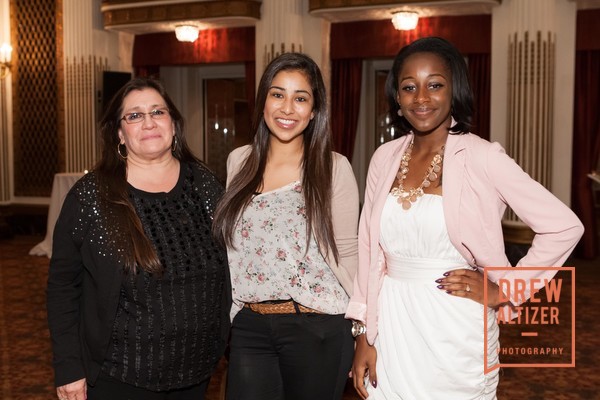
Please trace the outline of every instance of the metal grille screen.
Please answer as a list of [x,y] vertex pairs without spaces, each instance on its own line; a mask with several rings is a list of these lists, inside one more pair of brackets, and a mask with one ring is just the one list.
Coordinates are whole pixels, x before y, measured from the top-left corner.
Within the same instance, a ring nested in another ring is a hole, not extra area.
[[55,172],[59,170],[58,136],[58,112],[56,28],[56,0],[34,0],[22,1],[12,0],[10,4],[13,15],[13,39],[16,45],[13,82],[14,126],[15,196],[49,196]]

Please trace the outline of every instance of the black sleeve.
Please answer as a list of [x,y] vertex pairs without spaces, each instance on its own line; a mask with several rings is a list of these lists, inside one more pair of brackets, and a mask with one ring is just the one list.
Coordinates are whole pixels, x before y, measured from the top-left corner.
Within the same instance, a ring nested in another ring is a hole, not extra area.
[[53,251],[50,263],[47,287],[47,313],[53,353],[53,365],[55,373],[55,386],[61,386],[76,381],[85,377],[84,369],[82,363],[79,335],[80,315],[80,299],[82,295],[83,264],[80,249],[81,245],[75,241],[73,234],[76,224],[81,225],[78,220],[84,217],[83,206],[78,200],[73,189],[66,197],[56,224],[53,236]]

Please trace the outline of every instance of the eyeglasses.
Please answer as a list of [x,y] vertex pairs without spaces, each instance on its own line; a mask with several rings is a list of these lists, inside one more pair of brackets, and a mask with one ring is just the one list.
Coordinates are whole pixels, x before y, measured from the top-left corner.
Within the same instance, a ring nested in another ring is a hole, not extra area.
[[151,119],[163,119],[169,117],[169,110],[162,108],[160,109],[154,109],[147,113],[139,112],[134,112],[125,114],[121,119],[125,121],[128,124],[134,124],[142,122],[145,118],[146,115],[150,115]]

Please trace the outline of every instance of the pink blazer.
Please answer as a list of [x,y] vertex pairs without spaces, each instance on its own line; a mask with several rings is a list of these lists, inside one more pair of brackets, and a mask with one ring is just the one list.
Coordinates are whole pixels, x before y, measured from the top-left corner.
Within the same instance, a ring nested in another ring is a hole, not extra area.
[[[501,220],[507,205],[536,233],[531,247],[527,253],[518,263],[518,267],[539,266],[561,266],[572,251],[583,233],[583,226],[575,214],[551,193],[522,170],[516,162],[508,156],[498,143],[491,143],[472,134],[449,135],[446,144],[443,168],[443,205],[445,220],[451,242],[471,266],[482,268],[488,266],[511,266],[505,254]],[[379,244],[380,222],[383,207],[399,167],[402,155],[412,138],[411,134],[380,146],[371,159],[367,178],[364,203],[359,225],[359,264],[353,291],[346,317],[361,321],[367,325],[367,340],[372,344],[377,335],[378,297],[386,267],[384,256]],[[520,271],[489,271],[490,280],[496,281],[501,278],[510,279],[552,278],[554,271],[531,271],[524,273]],[[518,301],[512,298],[513,304],[518,305]],[[531,296],[528,290],[525,297]]]

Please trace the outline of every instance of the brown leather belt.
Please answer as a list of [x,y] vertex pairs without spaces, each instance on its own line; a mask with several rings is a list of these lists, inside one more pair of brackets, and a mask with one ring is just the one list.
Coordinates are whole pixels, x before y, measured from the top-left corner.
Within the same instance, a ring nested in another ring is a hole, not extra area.
[[244,307],[248,308],[254,312],[265,315],[266,314],[285,314],[316,313],[320,313],[320,312],[311,308],[306,307],[293,301],[292,299],[288,301],[280,302],[271,302],[249,303],[245,303]]

